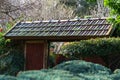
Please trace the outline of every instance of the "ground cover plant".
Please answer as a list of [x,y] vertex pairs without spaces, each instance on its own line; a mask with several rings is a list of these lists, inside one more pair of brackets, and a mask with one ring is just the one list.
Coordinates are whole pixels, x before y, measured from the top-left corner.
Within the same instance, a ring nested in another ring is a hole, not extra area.
[[0,78],[0,80],[119,80],[120,78],[120,70],[118,69],[113,72],[108,68],[105,67],[98,64],[90,63],[92,62],[87,62],[80,60],[74,60],[70,61],[64,62],[58,65],[53,68],[49,69],[36,70],[24,71],[22,73],[22,71],[18,73],[16,77],[10,76],[1,75]]

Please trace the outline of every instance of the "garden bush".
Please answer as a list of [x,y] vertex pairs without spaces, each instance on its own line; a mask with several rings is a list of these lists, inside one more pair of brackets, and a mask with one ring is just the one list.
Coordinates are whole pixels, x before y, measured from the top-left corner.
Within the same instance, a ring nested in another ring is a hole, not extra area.
[[16,76],[19,78],[23,78],[25,80],[25,79],[30,80],[98,80],[96,79],[101,80],[111,80],[111,78],[109,77],[111,74],[112,73],[111,70],[98,64],[96,64],[92,63],[79,60],[76,60],[72,61],[64,62],[58,65],[53,68],[49,69],[45,69],[36,71],[37,70],[31,71],[27,71],[21,72]]
[[10,48],[10,46],[6,45],[11,41],[9,39],[5,40],[4,36],[3,38],[3,33],[0,33],[0,55],[7,53]]
[[[16,77],[3,75],[0,76],[0,80],[119,80],[120,78],[120,70],[118,69],[113,72],[111,72],[111,70],[105,67],[98,64],[90,63],[92,62],[87,62],[79,60],[72,60],[74,61],[70,61],[64,62],[58,65],[53,68],[49,69],[36,70],[24,71],[19,72]],[[88,64],[88,68],[87,66]]]
[[17,78],[12,76],[0,75],[0,80],[17,80]]
[[23,53],[19,52],[21,51],[14,50],[9,51],[7,54],[5,54],[1,55],[0,58],[0,74],[9,75],[16,75],[17,73],[18,72],[22,70],[23,70],[24,66],[24,58]]
[[76,74],[80,73],[85,74],[93,74],[106,75],[107,73],[107,75],[112,73],[111,70],[101,65],[92,63],[91,62],[87,62],[80,60],[71,60],[73,61],[68,61],[60,64],[54,67],[53,69],[57,69],[70,71],[71,73]]
[[72,42],[69,44],[62,47],[61,53],[67,56],[72,56],[80,58],[80,57],[89,56],[96,55],[101,56],[105,56],[111,54],[120,54],[120,38],[96,38],[98,39],[83,40],[82,40],[78,42]]
[[20,51],[14,44],[15,43],[10,43],[12,42],[8,39],[5,39],[3,36],[4,33],[0,33],[0,74],[9,75],[16,75],[17,73],[18,72],[22,70],[23,70],[24,66],[24,55],[21,49]]
[[31,80],[31,79],[36,80],[75,80],[71,78],[77,78],[77,80],[81,79],[80,78],[75,76],[71,74],[70,73],[70,72],[62,70],[60,70],[48,69],[48,70],[34,71],[30,71],[20,72],[17,77],[20,78],[26,79],[30,79]]

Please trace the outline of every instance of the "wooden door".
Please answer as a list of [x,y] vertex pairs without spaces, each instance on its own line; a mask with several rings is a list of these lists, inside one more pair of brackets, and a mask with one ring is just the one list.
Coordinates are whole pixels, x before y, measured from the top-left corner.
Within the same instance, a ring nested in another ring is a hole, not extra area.
[[26,70],[38,70],[43,68],[43,63],[44,59],[43,61],[44,57],[44,43],[26,43]]

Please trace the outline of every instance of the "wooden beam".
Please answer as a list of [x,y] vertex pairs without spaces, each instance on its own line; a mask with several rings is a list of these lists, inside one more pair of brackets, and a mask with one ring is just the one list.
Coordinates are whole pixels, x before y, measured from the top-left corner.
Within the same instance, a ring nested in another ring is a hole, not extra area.
[[49,36],[45,36],[41,37],[37,36],[31,37],[33,36],[25,36],[17,37],[19,36],[10,37],[6,37],[6,39],[10,39],[23,40],[49,40],[53,41],[51,40],[55,41],[59,40],[57,41],[68,41],[79,40],[83,40],[87,39],[96,38],[101,37],[99,38],[103,37],[107,37],[110,35],[106,34],[108,35],[102,35],[88,36],[51,36],[53,37]]

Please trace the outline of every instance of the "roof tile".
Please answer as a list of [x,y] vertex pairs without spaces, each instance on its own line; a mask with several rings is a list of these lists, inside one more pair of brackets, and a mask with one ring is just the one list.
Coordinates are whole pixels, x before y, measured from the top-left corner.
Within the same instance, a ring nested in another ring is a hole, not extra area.
[[111,27],[111,24],[108,23],[106,19],[81,19],[77,20],[70,20],[51,22],[53,21],[49,22],[43,22],[45,21],[41,22],[43,21],[39,22],[40,21],[36,22],[21,22],[19,23],[10,30],[5,36],[8,37],[19,36],[17,37],[24,36],[40,36],[38,37],[47,36],[99,36],[103,35],[106,36]]

